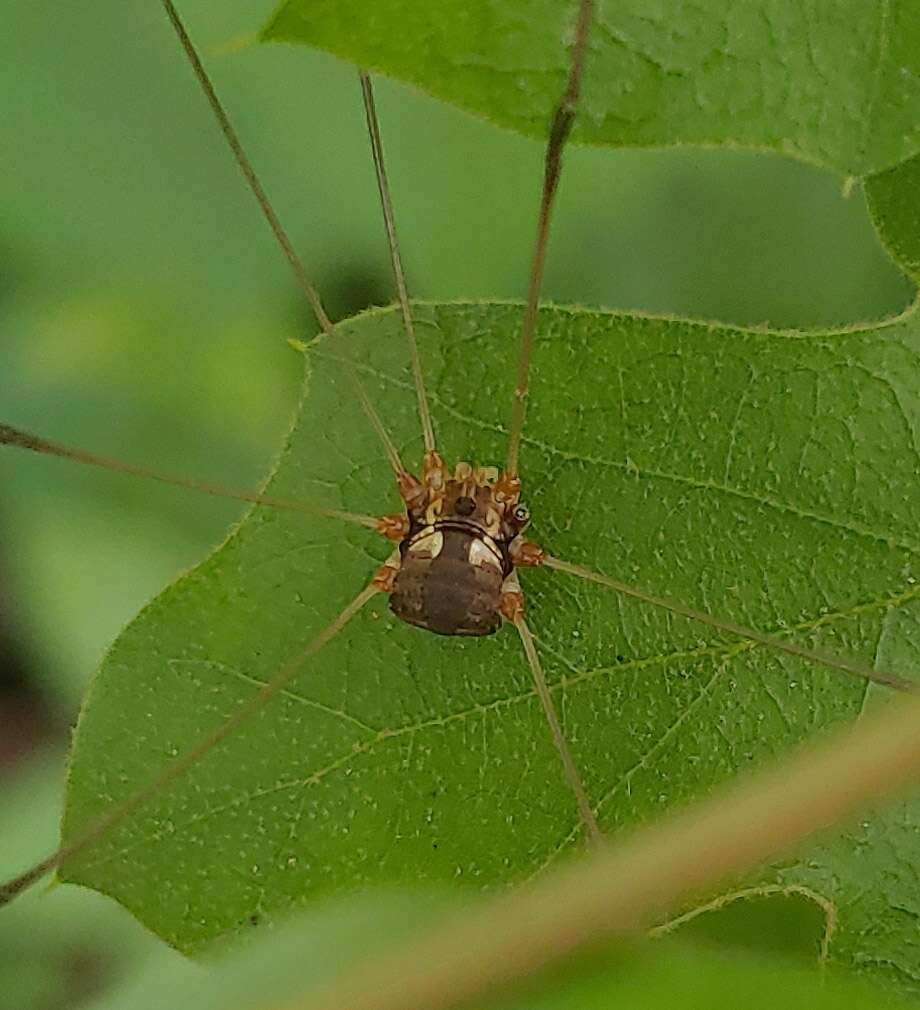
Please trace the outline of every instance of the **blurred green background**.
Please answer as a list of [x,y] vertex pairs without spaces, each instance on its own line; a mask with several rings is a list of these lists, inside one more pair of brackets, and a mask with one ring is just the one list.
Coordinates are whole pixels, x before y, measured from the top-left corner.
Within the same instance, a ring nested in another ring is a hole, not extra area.
[[[301,363],[284,338],[309,334],[314,328],[191,78],[158,4],[109,0],[86,9],[44,1],[6,7],[0,47],[0,419],[94,450],[206,479],[253,487],[265,473],[297,401]],[[547,274],[546,295],[556,300],[781,327],[831,327],[899,312],[914,294],[878,246],[858,185],[847,199],[842,180],[776,156],[724,151],[579,151],[569,152]],[[6,876],[54,845],[65,746],[84,690],[107,643],[147,599],[221,540],[240,510],[236,506],[1,450],[0,475],[0,875]],[[355,72],[327,56],[251,42],[272,6],[264,0],[185,1],[181,6],[246,144],[335,317],[390,300],[388,269]],[[378,98],[411,291],[423,298],[520,297],[524,291],[541,171],[542,148],[403,88],[380,82]],[[103,898],[64,888],[27,898],[0,916],[0,976],[17,984],[0,988],[0,1008],[77,1006],[151,958],[172,957]]]

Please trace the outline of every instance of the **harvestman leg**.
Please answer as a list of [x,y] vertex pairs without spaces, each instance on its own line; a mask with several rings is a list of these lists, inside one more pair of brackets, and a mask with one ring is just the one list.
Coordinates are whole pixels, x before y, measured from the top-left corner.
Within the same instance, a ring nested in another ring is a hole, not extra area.
[[[563,151],[575,118],[587,54],[587,48],[594,7],[594,0],[580,0],[568,74],[563,94],[553,113],[544,159],[543,185],[521,334],[516,384],[514,391],[505,473],[499,483],[519,490],[519,453],[524,424],[534,337],[554,203],[561,172]],[[517,630],[550,731],[589,840],[596,844],[603,839],[580,773],[569,747],[547,683],[534,638],[524,615],[524,598],[515,572],[507,579],[502,601],[502,614]],[[528,566],[542,562],[542,553],[525,543],[520,545],[515,558],[515,566]]]
[[562,155],[575,119],[587,54],[587,48],[594,8],[594,0],[580,0],[568,77],[563,95],[553,114],[545,155],[543,186],[525,310],[522,325],[516,387],[514,391],[506,466],[506,472],[513,477],[518,476],[519,451],[523,433],[536,322],[539,306],[551,220],[562,167]]
[[61,444],[0,422],[0,444],[69,460],[107,470],[145,479],[149,479],[213,496],[243,501],[274,508],[320,515],[377,530],[380,521],[374,517],[332,508],[328,508],[299,501],[268,496],[252,491],[229,488],[222,485],[165,473]]
[[582,566],[540,552],[535,563],[614,590],[618,593],[746,640],[756,646],[763,646],[897,690],[909,693],[920,693],[920,683],[837,655],[807,648],[775,635],[765,633],[690,607],[676,600],[661,596]]
[[[917,682],[839,656],[810,649],[784,639],[690,607],[678,601],[545,553],[534,544],[525,541],[518,553],[517,564],[532,567],[543,566],[611,589],[622,594],[765,647],[770,648],[895,689],[907,692],[920,691]],[[398,542],[408,534],[408,520],[403,513],[389,515],[379,518],[315,505],[297,500],[284,499],[165,473],[65,445],[5,424],[0,424],[0,444],[65,459],[141,478],[150,479],[213,496],[249,502],[267,507],[319,515],[376,530],[388,539]]]
[[[444,481],[443,463],[437,451],[418,348],[398,242],[392,199],[386,172],[384,151],[371,78],[361,70],[359,76],[392,267],[408,342],[425,448],[423,483],[431,488]],[[522,336],[522,370],[524,393],[516,397],[515,407],[522,409],[549,224],[553,201],[561,166],[561,151],[571,126],[580,85],[592,5],[589,0],[581,5],[572,69],[566,90],[554,117],[548,146],[536,250],[530,283],[530,298]],[[588,837],[595,843],[602,838],[579,771],[566,739],[548,687],[533,637],[524,616],[523,596],[516,576],[513,572],[506,582],[502,598],[502,614],[517,630],[551,734]],[[509,448],[509,465],[503,481],[516,494],[521,489],[517,474],[517,450],[523,418],[522,411],[517,423],[517,436],[512,435],[513,454]],[[404,515],[385,516],[379,528],[383,534],[399,541],[410,532]],[[390,585],[391,591],[397,572],[393,567]]]
[[411,365],[423,435],[426,457],[436,454],[436,443],[426,391],[421,363],[398,241],[392,199],[387,176],[382,141],[371,79],[365,71],[361,70],[359,76],[378,189],[390,253],[392,267],[409,348]]
[[[555,112],[546,151],[544,182],[526,309],[523,321],[517,383],[514,393],[506,470],[511,475],[516,475],[524,423],[534,336],[550,224],[555,195],[561,171],[561,154],[573,124],[580,92],[589,31],[593,13],[593,0],[581,0],[569,77],[564,95]],[[524,544],[530,566],[542,565],[567,574],[608,587],[619,593],[747,640],[756,645],[764,646],[898,690],[913,692],[920,690],[920,685],[901,677],[848,659],[806,648],[776,636],[767,634],[703,612],[576,564],[548,555],[534,544]]]
[[0,885],[0,906],[8,903],[55,868],[84,850],[133,811],[181,776],[206,756],[251,716],[266,705],[283,690],[300,671],[307,660],[327,645],[375,595],[381,591],[382,568],[374,578],[338,615],[332,622],[284,665],[275,676],[216,729],[201,737],[195,745],[168,764],[144,786],[107,810],[74,839],[20,875]]
[[[67,859],[79,853],[144,802],[199,761],[249,717],[270,702],[298,672],[305,661],[330,641],[375,594],[387,591],[399,562],[397,553],[380,568],[370,583],[328,626],[228,720],[167,766],[149,783],[106,812],[73,841],[13,879],[0,886],[0,906],[5,905]],[[148,478],[216,496],[227,497],[283,509],[290,509],[322,515],[389,533],[396,528],[393,521],[287,500],[166,474],[57,443],[7,425],[0,425],[0,443],[139,477]],[[324,333],[331,335],[334,328],[256,173],[198,55],[172,0],[162,0],[163,6],[201,88],[244,177],[285,256]],[[419,481],[404,468],[396,449],[370,401],[350,360],[344,361],[363,408],[381,440],[404,502],[410,503],[420,490]]]
[[556,747],[559,753],[568,783],[575,797],[580,817],[592,843],[597,845],[604,837],[599,828],[579,771],[570,750],[547,683],[534,638],[524,615],[523,596],[515,572],[506,582],[509,587],[502,596],[502,614],[516,629],[520,637],[524,653],[532,673],[536,689]]

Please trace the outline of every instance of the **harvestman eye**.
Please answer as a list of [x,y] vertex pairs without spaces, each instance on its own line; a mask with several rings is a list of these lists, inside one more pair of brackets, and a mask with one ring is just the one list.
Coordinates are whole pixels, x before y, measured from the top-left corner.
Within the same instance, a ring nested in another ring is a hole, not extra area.
[[[297,652],[223,723],[158,771],[152,778],[87,825],[53,854],[0,887],[0,905],[8,902],[66,860],[92,845],[125,817],[187,771],[287,687],[303,666],[379,593],[389,594],[391,611],[402,621],[445,636],[494,634],[505,623],[514,624],[587,839],[601,838],[594,810],[567,742],[546,682],[534,637],[524,616],[524,599],[516,569],[540,566],[585,580],[753,643],[900,690],[916,690],[912,682],[844,657],[822,653],[713,615],[553,556],[520,535],[531,514],[520,501],[519,453],[525,418],[530,368],[550,224],[565,146],[578,108],[594,0],[579,0],[565,89],[549,123],[542,191],[521,336],[504,474],[460,461],[451,474],[438,452],[401,260],[371,81],[364,71],[359,76],[397,293],[406,336],[425,449],[420,478],[407,469],[344,350],[344,368],[353,381],[356,395],[387,456],[403,505],[402,512],[377,518],[268,496],[158,472],[57,443],[0,423],[0,443],[223,497],[236,498],[279,509],[294,509],[373,529],[399,546],[371,580],[325,628]],[[161,1],[201,88],[239,166],[325,335],[332,336],[333,326],[254,169],[171,0]],[[474,519],[478,506],[487,522]]]
[[455,510],[458,515],[466,517],[472,515],[475,510],[476,506],[474,499],[467,496],[460,496],[455,503]]

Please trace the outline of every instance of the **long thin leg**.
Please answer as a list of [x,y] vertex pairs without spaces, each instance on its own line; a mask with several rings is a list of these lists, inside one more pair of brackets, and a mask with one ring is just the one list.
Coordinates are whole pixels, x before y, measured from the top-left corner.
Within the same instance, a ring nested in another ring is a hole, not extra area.
[[[298,285],[306,297],[323,332],[331,336],[334,328],[322,305],[319,294],[309,279],[304,263],[294,248],[252,163],[224,107],[177,10],[172,0],[162,0],[163,6],[200,87],[208,102],[229,147],[278,244],[291,267]],[[398,482],[405,472],[394,446],[372,406],[351,360],[344,357],[345,367],[357,390],[362,407],[380,437]]]
[[384,449],[386,455],[398,483],[407,472],[402,462],[397,449],[379,415],[372,403],[350,358],[341,358],[351,380],[354,384],[357,396],[364,412],[378,436]]
[[529,280],[527,300],[523,319],[516,387],[514,391],[506,467],[506,472],[513,476],[518,474],[519,453],[524,423],[535,328],[543,277],[551,218],[562,165],[562,153],[574,122],[587,52],[587,45],[594,4],[593,0],[581,0],[566,88],[553,116],[545,157],[543,187],[534,249]]
[[523,614],[519,614],[514,620],[514,624],[520,636],[525,654],[532,673],[535,685],[553,740],[562,762],[566,778],[575,797],[580,816],[591,844],[597,844],[603,841],[603,835],[599,828],[578,769],[565,738],[546,680],[533,636]]
[[201,738],[194,746],[163,767],[148,783],[103,813],[74,839],[18,876],[0,885],[0,906],[7,904],[64,862],[82,852],[133,811],[181,776],[236,730],[241,724],[271,701],[294,677],[308,659],[334,638],[380,589],[376,576],[340,613],[333,621],[280,669],[278,673],[221,725]]
[[391,262],[404,324],[409,346],[410,357],[426,453],[435,451],[435,439],[417,342],[398,243],[392,199],[385,166],[384,152],[371,79],[365,71],[359,71],[359,75],[378,188],[387,236]]
[[296,252],[255,170],[229,117],[220,100],[196,49],[172,0],[162,0],[163,6],[196,78],[242,173],[294,274],[298,284],[309,302],[317,320],[324,332],[331,333],[334,326],[323,308],[319,294],[309,279],[302,260]]
[[[164,473],[64,445],[0,423],[0,443],[40,453],[69,459],[97,467],[157,481],[215,496],[247,501],[266,506],[328,516],[373,529],[379,528],[376,518],[284,499],[280,499]],[[318,293],[309,281],[302,261],[296,252],[224,108],[177,11],[171,0],[162,0],[165,10],[192,68],[245,179],[292,269],[324,332],[331,334],[333,327],[322,306]],[[381,440],[398,482],[405,478],[406,473],[393,443],[371,403],[350,360],[345,360],[346,369],[355,385],[363,408]]]
[[153,480],[213,496],[250,502],[260,505],[285,510],[298,511],[325,516],[377,530],[379,521],[373,517],[296,501],[267,496],[254,492],[229,488],[216,484],[164,473],[115,459],[68,446],[4,424],[0,424],[0,445],[7,445],[41,454],[67,459],[107,470]]
[[859,662],[802,646],[777,636],[764,633],[696,609],[675,600],[659,596],[643,589],[575,564],[545,554],[540,557],[540,563],[555,570],[608,587],[619,593],[766,647],[891,688],[908,693],[920,693],[920,684],[886,671],[877,670]]
[[[354,384],[358,398],[365,413],[375,430],[383,446],[395,478],[398,491],[407,507],[416,506],[425,493],[424,487],[417,477],[404,467],[398,452],[379,415],[370,400],[353,363],[348,357],[340,358]],[[397,519],[399,529],[403,518],[390,516],[380,520],[374,520],[374,529],[391,539],[397,527],[393,523],[393,518]],[[439,466],[441,461],[437,453],[433,451],[425,454],[425,465],[426,475],[433,466]]]

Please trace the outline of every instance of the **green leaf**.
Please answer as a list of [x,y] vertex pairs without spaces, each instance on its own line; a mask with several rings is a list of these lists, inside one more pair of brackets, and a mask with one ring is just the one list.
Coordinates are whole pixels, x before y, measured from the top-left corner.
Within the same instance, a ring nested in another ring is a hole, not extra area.
[[731,951],[783,957],[811,967],[815,967],[823,956],[823,949],[833,929],[830,906],[822,903],[806,891],[789,888],[757,889],[720,899],[711,906],[694,910],[689,916],[669,926],[666,932],[675,935],[683,943],[689,942],[717,946]]
[[[743,623],[910,676],[916,672],[920,591],[917,554],[920,329],[912,316],[871,329],[796,335],[564,309],[542,311],[522,470],[535,537],[554,553]],[[64,868],[63,877],[112,894],[166,940],[186,951],[330,893],[378,883],[459,880],[477,889],[523,879],[581,847],[577,815],[513,631],[484,640],[442,639],[398,623],[379,598],[299,674],[288,691],[176,783]],[[559,573],[538,569],[523,574],[530,615],[568,738],[603,829],[611,834],[649,818],[833,723],[859,716],[867,691],[861,680],[744,643]],[[368,531],[327,520],[256,509],[213,557],[162,593],[116,641],[89,694],[77,733],[68,790],[65,841],[229,715],[341,610],[366,583],[390,548]],[[349,348],[406,461],[419,459],[421,448],[398,313],[382,310],[340,325],[334,347],[322,341],[309,356],[308,394],[270,487],[273,494],[380,515],[397,505],[385,459],[333,352]],[[763,872],[760,882],[804,886],[837,909],[829,956],[860,965],[887,960],[906,978],[920,977],[920,954],[911,940],[920,892],[912,867],[918,819],[909,807],[895,826],[875,821],[820,852]],[[521,309],[515,304],[419,305],[418,322],[440,444],[448,461],[501,462]],[[879,915],[897,935],[881,935]]]
[[893,258],[909,273],[916,278],[920,277],[920,157],[916,157],[889,170],[873,176],[866,181],[866,193],[870,211],[879,231],[880,237]]
[[[908,0],[877,3],[864,0],[809,6],[790,0],[738,4],[723,0],[691,5],[675,0],[598,3],[577,136],[585,143],[624,146],[655,146],[682,143],[739,145],[778,150],[857,177],[887,168],[920,151],[920,21]],[[406,4],[404,0],[378,0],[371,11],[357,0],[284,0],[262,34],[265,39],[309,44],[415,85],[440,98],[519,131],[541,137],[562,90],[575,5],[554,0],[483,0]]]

